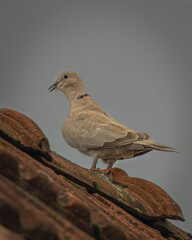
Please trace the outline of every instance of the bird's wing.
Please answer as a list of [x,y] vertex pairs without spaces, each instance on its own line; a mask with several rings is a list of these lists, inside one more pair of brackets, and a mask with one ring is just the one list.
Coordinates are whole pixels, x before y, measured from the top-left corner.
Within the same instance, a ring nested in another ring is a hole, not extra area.
[[[85,111],[87,112],[82,112],[70,117],[69,122],[70,126],[67,134],[65,134],[68,139],[68,143],[71,145],[74,143],[82,146],[88,149],[96,149],[100,147],[107,146],[105,147],[113,146],[116,144],[121,144],[120,138],[123,142],[126,137],[126,142],[132,142],[138,138],[138,134],[134,131],[125,127],[116,120],[107,115],[105,112],[91,111]],[[68,130],[63,130],[66,132]]]
[[173,151],[177,149],[157,143],[151,139],[149,135],[145,133],[138,133],[131,129],[127,128],[114,119],[109,116],[104,112],[98,111],[84,111],[69,117],[69,119],[64,123],[63,128],[63,135],[67,143],[71,146],[76,148],[80,150],[94,150],[111,148],[116,147],[121,147],[126,145],[127,150],[141,151],[145,148],[149,148],[148,151],[152,149],[163,151]]
[[140,146],[138,146],[138,144],[140,145],[146,140],[147,140],[146,142],[150,139],[150,135],[145,133],[139,133],[135,132],[133,137],[132,132],[128,132],[126,136],[122,138],[120,138],[112,142],[107,142],[101,147],[104,148],[119,147],[127,145],[129,145],[128,149],[131,150],[137,150],[138,147],[140,150]]
[[94,132],[94,135],[90,136],[88,133],[86,137],[87,142],[86,146],[90,149],[95,149],[101,147],[101,148],[105,147],[109,148],[107,147],[117,146],[116,143],[117,142],[121,140],[119,139],[123,139],[126,137],[130,142],[137,138],[137,134],[133,132],[131,132],[127,129],[124,128],[120,125],[116,123],[110,123],[109,121],[109,123],[101,125],[96,128]]

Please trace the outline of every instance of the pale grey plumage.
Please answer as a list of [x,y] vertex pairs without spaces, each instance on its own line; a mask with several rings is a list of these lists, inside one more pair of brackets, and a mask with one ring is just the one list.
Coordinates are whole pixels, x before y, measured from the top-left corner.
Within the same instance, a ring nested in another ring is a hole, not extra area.
[[112,166],[115,161],[119,159],[125,159],[132,158],[136,156],[144,154],[152,150],[167,151],[175,151],[176,149],[157,143],[151,139],[149,135],[145,133],[138,133],[124,126],[116,120],[104,112],[103,108],[88,95],[80,78],[77,73],[66,71],[60,74],[53,85],[48,89],[51,91],[55,89],[61,90],[65,94],[69,101],[70,105],[70,113],[68,118],[64,123],[62,127],[62,133],[65,140],[70,146],[76,148],[81,152],[92,157],[94,160],[91,169],[95,169],[98,158],[99,158],[108,163],[108,168]]

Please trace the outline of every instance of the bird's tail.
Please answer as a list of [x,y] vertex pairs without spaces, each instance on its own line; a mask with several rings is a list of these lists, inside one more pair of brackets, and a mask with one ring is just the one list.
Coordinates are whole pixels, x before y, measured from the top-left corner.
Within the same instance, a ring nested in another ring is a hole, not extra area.
[[179,150],[175,148],[164,145],[157,143],[150,146],[157,150],[161,151],[172,152],[179,152]]
[[179,152],[179,150],[175,148],[164,145],[156,142],[152,140],[152,142],[147,144],[149,146],[153,149],[161,151],[172,152]]
[[151,148],[151,150],[165,151],[168,152],[179,152],[179,150],[175,148],[164,145],[156,142],[151,139],[147,139],[142,141],[141,141],[138,143],[142,145],[146,148]]

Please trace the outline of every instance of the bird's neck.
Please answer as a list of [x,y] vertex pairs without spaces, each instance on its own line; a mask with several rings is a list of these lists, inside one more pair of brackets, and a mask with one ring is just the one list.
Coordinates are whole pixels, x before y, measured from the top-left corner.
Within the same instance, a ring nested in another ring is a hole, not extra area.
[[70,104],[70,108],[72,108],[77,105],[80,100],[85,97],[88,96],[87,92],[84,86],[83,87],[83,83],[81,84],[78,85],[80,86],[72,86],[74,85],[69,86],[63,91],[67,98]]

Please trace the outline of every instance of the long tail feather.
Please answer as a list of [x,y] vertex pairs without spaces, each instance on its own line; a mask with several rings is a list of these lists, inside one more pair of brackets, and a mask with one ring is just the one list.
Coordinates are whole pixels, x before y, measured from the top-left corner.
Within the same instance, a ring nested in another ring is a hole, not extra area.
[[157,143],[153,143],[155,144],[151,144],[150,146],[155,149],[160,151],[173,152],[179,152],[179,150],[175,148],[164,145]]
[[136,142],[138,143],[136,144],[140,144],[146,147],[150,147],[152,149],[161,151],[172,152],[179,152],[179,150],[175,148],[171,147],[158,143],[151,139],[147,139],[145,140]]

